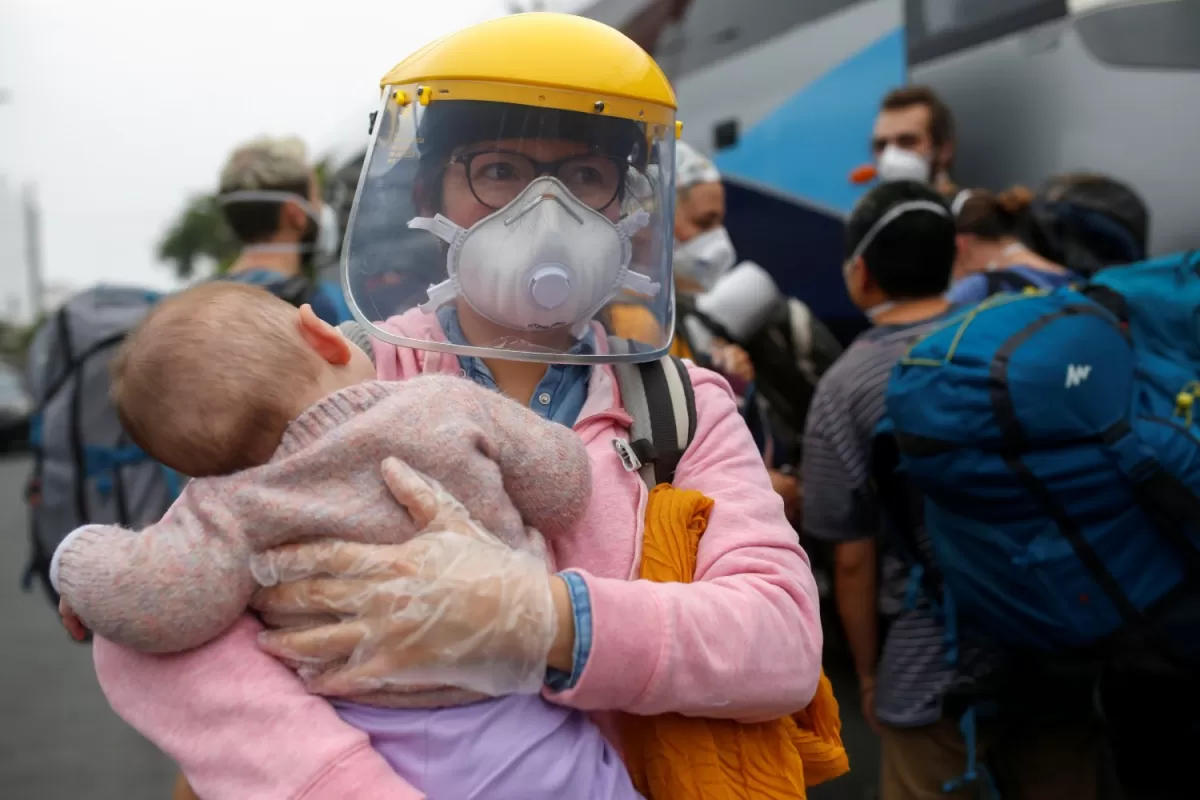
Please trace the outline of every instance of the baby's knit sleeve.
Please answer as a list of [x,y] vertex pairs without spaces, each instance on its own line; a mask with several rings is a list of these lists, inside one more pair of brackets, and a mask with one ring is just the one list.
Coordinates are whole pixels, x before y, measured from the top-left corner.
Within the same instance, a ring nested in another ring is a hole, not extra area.
[[176,653],[203,645],[227,629],[245,609],[256,587],[248,567],[249,557],[245,534],[232,514],[225,513],[220,482],[196,480],[189,483],[179,500],[161,521],[137,533],[116,526],[90,525],[76,530],[63,541],[53,557],[52,576],[60,595],[84,624],[98,636],[144,653]]

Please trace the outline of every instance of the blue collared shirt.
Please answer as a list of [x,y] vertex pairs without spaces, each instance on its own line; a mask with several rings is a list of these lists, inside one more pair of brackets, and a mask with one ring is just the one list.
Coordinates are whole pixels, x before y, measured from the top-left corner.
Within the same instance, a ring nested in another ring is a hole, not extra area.
[[[571,427],[577,421],[586,400],[591,368],[587,365],[569,364],[551,364],[531,397],[530,408],[542,418]],[[546,682],[552,690],[563,691],[576,685],[589,657],[592,643],[592,616],[587,585],[578,574],[564,571],[560,575],[566,583],[571,598],[575,627],[573,671],[569,674],[553,669],[548,670]],[[459,355],[458,360],[465,377],[480,385],[499,391],[494,377],[483,360],[475,357]],[[450,305],[438,311],[438,319],[449,342],[460,345],[468,344],[459,322],[456,310]],[[567,352],[574,354],[594,353],[594,334],[590,332]]]

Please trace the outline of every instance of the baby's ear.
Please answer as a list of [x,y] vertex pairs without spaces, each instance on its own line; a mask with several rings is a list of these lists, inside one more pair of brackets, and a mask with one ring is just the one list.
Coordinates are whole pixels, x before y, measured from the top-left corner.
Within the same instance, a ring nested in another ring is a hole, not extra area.
[[336,366],[343,366],[350,362],[351,356],[350,343],[338,330],[316,316],[310,305],[306,304],[299,309],[298,327],[300,334],[308,345],[327,362]]

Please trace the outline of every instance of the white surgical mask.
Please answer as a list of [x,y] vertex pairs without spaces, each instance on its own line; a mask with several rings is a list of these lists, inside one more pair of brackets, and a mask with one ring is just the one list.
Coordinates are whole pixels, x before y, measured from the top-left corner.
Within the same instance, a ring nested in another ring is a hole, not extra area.
[[919,153],[888,144],[880,155],[876,167],[879,180],[885,182],[908,180],[924,183],[930,183],[932,176],[931,162]]
[[507,205],[466,230],[440,214],[432,218],[416,217],[408,223],[410,228],[427,230],[449,244],[447,255],[448,280],[431,287],[422,310],[428,313],[460,296],[478,313],[496,324],[512,330],[540,330],[571,326],[578,337],[597,312],[623,289],[654,297],[662,285],[628,269],[632,254],[631,236],[650,222],[648,213],[640,210],[615,224],[581,202],[555,177],[539,177]]
[[695,280],[706,291],[714,286],[717,280],[736,264],[736,252],[726,229],[722,225],[702,233],[683,243],[677,243],[674,251],[673,266],[678,274]]

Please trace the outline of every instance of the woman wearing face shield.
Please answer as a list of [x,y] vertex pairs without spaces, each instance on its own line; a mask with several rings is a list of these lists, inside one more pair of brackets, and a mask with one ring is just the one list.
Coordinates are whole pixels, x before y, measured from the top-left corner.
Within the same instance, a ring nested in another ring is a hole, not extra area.
[[[331,625],[284,627],[258,638],[260,625],[248,619],[215,644],[181,658],[160,660],[97,644],[97,669],[112,706],[179,761],[200,795],[209,798],[419,797],[386,768],[367,740],[307,689],[338,696],[405,687],[413,674],[454,675],[470,686],[486,680],[491,694],[541,693],[555,703],[590,713],[611,741],[617,742],[614,712],[648,715],[668,713],[748,721],[775,719],[807,706],[818,684],[822,638],[813,576],[728,386],[715,374],[689,366],[695,397],[696,437],[676,470],[675,484],[714,500],[692,584],[632,580],[638,574],[648,489],[613,446],[631,435],[612,363],[656,359],[669,350],[672,315],[674,95],[661,71],[640,47],[607,26],[571,15],[527,14],[495,19],[445,38],[404,60],[382,81],[383,96],[342,255],[350,306],[372,335],[379,378],[399,381],[424,373],[459,373],[576,430],[592,457],[593,489],[583,523],[547,545],[557,573],[538,560],[504,558],[483,539],[434,529],[402,546],[315,544],[275,551],[258,566],[281,581],[260,594],[256,605],[276,623],[319,616]],[[636,297],[659,321],[647,338],[619,349],[596,320],[609,304]],[[355,274],[381,265],[416,282],[406,308],[383,310]],[[308,687],[271,656],[307,664]],[[632,268],[635,235],[641,256]],[[276,743],[266,759],[262,742]]]

